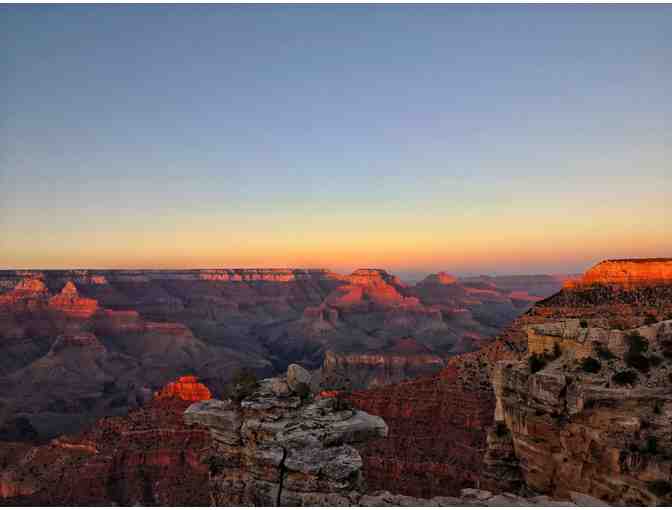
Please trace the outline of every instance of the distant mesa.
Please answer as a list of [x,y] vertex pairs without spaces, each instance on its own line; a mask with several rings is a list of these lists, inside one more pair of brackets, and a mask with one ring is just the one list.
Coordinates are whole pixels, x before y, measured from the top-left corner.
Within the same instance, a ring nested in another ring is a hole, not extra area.
[[59,294],[49,299],[49,307],[59,310],[69,316],[73,317],[86,319],[94,315],[98,308],[98,303],[95,299],[83,298],[79,296],[78,290],[73,281],[68,281],[64,286]]
[[213,398],[211,393],[207,386],[199,382],[195,376],[190,375],[181,377],[175,381],[168,384],[154,395],[156,399],[176,398],[185,401],[193,402],[205,400],[209,400]]
[[358,269],[349,276],[347,278],[352,284],[364,286],[379,285],[403,285],[399,278],[382,269]]
[[645,287],[672,283],[672,258],[647,258],[645,259],[618,259],[606,260],[597,264],[587,271],[581,278],[565,280],[564,287],[569,289],[573,288],[598,284],[607,285],[613,285],[625,287]]
[[435,274],[431,274],[424,279],[421,284],[446,285],[457,284],[457,277],[445,272],[440,272]]
[[29,294],[46,294],[48,290],[45,284],[42,280],[33,278],[25,278],[18,283],[15,287],[14,290],[18,292]]

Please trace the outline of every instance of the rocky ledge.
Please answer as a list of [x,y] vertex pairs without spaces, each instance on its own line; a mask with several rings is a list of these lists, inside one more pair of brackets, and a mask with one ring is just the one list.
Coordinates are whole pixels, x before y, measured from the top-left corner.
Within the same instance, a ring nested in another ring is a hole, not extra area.
[[262,380],[256,386],[248,382],[247,396],[239,400],[208,400],[194,403],[183,413],[186,424],[208,427],[212,438],[212,447],[203,453],[203,462],[210,467],[210,502],[217,506],[548,506],[602,506],[603,502],[582,494],[570,493],[564,501],[555,501],[545,496],[525,498],[509,493],[495,495],[487,490],[463,489],[458,497],[439,497],[424,499],[390,493],[386,491],[368,492],[362,469],[362,457],[353,445],[384,437],[388,434],[388,428],[382,418],[354,409],[345,401],[325,392],[314,398],[309,391],[310,374],[298,365],[290,365],[286,376]]
[[497,424],[489,434],[483,486],[502,490],[504,481],[513,483],[505,490],[512,490],[523,481],[529,489],[562,498],[567,497],[573,489],[583,491],[610,503],[636,506],[672,504],[672,367],[672,321],[664,321],[625,331],[586,326],[585,321],[566,320],[527,327],[529,356],[521,361],[499,362],[493,378],[496,401],[495,417]]
[[261,381],[250,395],[238,402],[231,400],[210,400],[192,404],[185,412],[185,423],[205,425],[210,429],[214,445],[206,461],[211,469],[210,491],[213,503],[219,506],[233,505],[344,506],[355,504],[364,492],[361,455],[352,444],[387,435],[388,428],[382,419],[354,409],[336,398],[311,398],[309,389],[310,373],[297,365],[290,365],[286,376]]

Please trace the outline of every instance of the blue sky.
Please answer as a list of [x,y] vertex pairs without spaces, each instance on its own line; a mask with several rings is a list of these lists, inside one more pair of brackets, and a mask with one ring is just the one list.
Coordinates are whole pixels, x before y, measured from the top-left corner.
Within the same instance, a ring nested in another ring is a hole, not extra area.
[[278,6],[205,5],[201,6],[0,6],[0,68],[5,99],[0,106],[0,267],[161,267],[325,265],[336,269],[375,265],[402,271],[443,270],[467,272],[575,271],[605,257],[670,255],[670,168],[672,140],[672,6],[457,6]]

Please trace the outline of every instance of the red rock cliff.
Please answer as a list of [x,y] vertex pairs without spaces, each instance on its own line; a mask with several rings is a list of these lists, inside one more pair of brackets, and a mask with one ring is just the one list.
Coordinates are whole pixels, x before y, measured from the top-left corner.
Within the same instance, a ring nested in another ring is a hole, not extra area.
[[577,286],[587,286],[595,284],[610,285],[617,285],[627,287],[663,285],[672,283],[672,258],[658,258],[656,259],[625,259],[607,260],[599,263],[591,268],[579,280],[569,280],[565,286],[569,288]]
[[206,386],[199,382],[195,376],[182,376],[176,381],[168,384],[154,395],[156,399],[172,398],[177,398],[181,400],[192,402],[211,399],[212,395],[210,391]]

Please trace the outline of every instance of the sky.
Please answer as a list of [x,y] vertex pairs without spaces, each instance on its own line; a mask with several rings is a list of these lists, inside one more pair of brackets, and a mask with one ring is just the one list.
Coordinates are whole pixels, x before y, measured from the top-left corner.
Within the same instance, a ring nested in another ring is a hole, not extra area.
[[458,274],[579,272],[604,258],[671,256],[672,247],[672,5],[546,5],[319,6],[149,5],[0,5],[0,268],[39,268],[327,267],[339,271],[378,266],[405,275],[443,270]]

